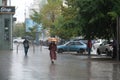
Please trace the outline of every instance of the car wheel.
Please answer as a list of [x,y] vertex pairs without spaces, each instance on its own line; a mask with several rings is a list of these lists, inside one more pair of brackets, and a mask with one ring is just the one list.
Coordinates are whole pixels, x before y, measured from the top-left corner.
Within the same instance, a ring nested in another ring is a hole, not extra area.
[[59,50],[56,52],[61,53],[63,52],[63,49],[57,49]]
[[101,53],[99,49],[97,49],[97,54],[100,55]]
[[112,53],[114,52],[110,51],[109,52],[109,53],[112,58],[113,54]]
[[112,56],[112,52],[110,50],[109,52],[107,48],[105,51],[105,52],[107,56]]
[[18,41],[14,41],[14,43],[18,43]]
[[83,49],[78,49],[80,50],[76,52],[78,53],[82,53],[86,51]]

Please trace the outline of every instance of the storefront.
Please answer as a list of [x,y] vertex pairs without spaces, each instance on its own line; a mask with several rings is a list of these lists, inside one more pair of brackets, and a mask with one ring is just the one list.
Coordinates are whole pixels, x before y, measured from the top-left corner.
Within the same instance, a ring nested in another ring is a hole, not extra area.
[[12,35],[13,25],[14,21],[13,16],[15,12],[15,7],[13,6],[0,6],[0,50],[8,50],[13,49],[13,42]]

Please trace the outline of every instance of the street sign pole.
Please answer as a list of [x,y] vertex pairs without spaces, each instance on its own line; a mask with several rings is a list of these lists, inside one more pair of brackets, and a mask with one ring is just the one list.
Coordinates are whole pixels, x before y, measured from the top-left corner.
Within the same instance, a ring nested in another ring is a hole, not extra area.
[[120,53],[119,55],[120,50],[119,52],[120,42],[120,31],[119,33],[120,29],[120,20],[118,16],[117,21],[117,29],[116,27],[117,31],[117,61],[119,61],[120,59],[119,60],[120,55],[119,57]]

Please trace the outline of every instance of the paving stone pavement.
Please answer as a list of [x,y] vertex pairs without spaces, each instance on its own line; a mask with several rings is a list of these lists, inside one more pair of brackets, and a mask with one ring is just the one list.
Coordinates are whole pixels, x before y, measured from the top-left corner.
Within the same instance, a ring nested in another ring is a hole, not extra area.
[[51,64],[50,58],[49,56],[49,52],[47,48],[47,47],[34,46],[36,47],[34,49],[31,45],[28,54],[28,56],[24,56],[24,52],[22,44],[21,46],[20,44],[17,51],[17,45],[14,45],[14,46],[13,50],[9,51],[0,51],[0,80],[120,80],[120,62],[115,61],[108,59],[101,60],[100,58],[102,57],[105,58],[104,56],[91,56],[91,58],[90,58],[86,55],[72,55],[67,53],[61,54],[57,54],[57,61],[54,63],[56,64]]

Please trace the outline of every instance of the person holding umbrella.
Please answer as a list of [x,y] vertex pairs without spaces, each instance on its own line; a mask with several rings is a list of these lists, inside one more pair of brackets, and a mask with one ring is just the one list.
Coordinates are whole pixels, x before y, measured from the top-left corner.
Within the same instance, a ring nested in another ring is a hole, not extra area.
[[26,57],[28,52],[29,46],[29,42],[25,37],[25,40],[23,42],[25,54]]
[[57,56],[56,55],[57,45],[56,47],[55,41],[51,41],[50,45],[49,45],[50,57],[52,63],[54,63],[54,61],[55,61]]

